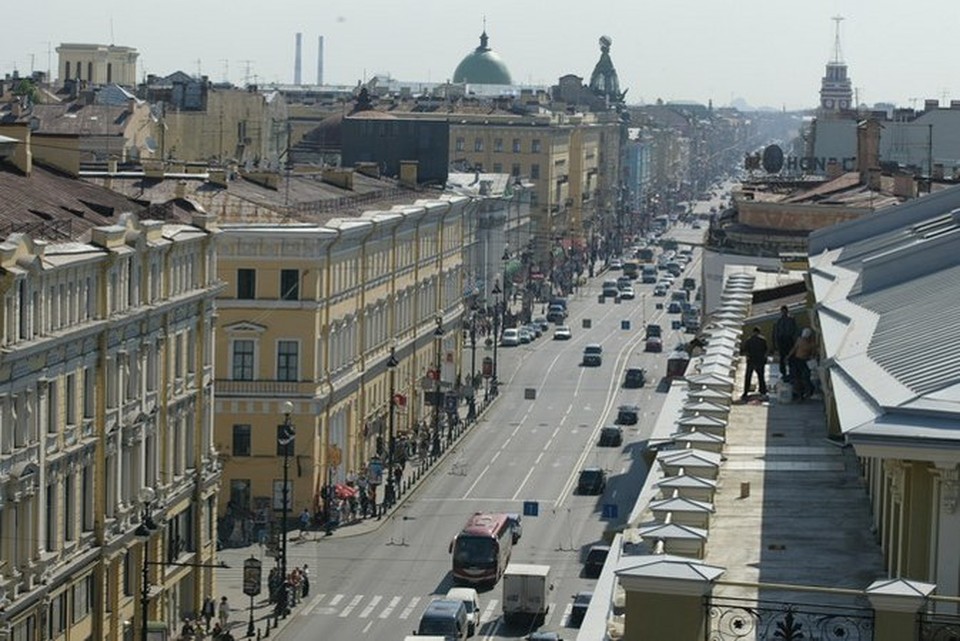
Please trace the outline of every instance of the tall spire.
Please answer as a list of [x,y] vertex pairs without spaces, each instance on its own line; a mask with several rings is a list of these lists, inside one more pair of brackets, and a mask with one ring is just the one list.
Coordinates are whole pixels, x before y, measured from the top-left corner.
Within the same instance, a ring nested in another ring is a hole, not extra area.
[[840,23],[845,19],[841,16],[837,15],[831,18],[835,23],[835,32],[834,55],[832,62],[839,64],[843,62],[840,34]]

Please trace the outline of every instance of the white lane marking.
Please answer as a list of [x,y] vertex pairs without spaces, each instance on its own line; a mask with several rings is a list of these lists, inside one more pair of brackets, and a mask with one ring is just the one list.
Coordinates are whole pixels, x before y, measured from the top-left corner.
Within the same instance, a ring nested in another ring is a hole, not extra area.
[[367,618],[371,614],[373,610],[382,599],[383,597],[378,595],[373,597],[368,605],[364,608],[359,616],[362,618]]
[[356,595],[344,609],[340,612],[339,616],[342,618],[349,616],[353,609],[357,607],[364,597],[364,595]]
[[373,621],[371,621],[367,623],[367,625],[363,627],[362,633],[365,634],[369,630],[373,623]]
[[491,464],[495,462],[499,457],[501,453],[501,451],[497,451],[492,458],[490,462]]
[[487,464],[480,474],[479,474],[474,482],[468,489],[462,497],[463,500],[467,499],[469,495],[480,481],[488,470],[489,470],[492,464]]
[[312,610],[318,605],[326,595],[322,593],[316,595],[309,603],[309,604],[300,611],[300,615],[304,616],[309,615]]
[[480,620],[482,624],[490,621],[495,618],[494,610],[498,602],[496,599],[492,599],[487,605],[482,614]]
[[328,605],[331,606],[335,606],[346,597],[345,596],[344,594],[338,594],[333,597],[331,601]]
[[386,607],[380,612],[379,618],[384,619],[390,616],[390,615],[399,603],[402,598],[398,596],[396,596],[391,599]]
[[420,597],[413,597],[407,606],[401,613],[399,616],[400,619],[407,619],[421,599]]
[[572,603],[568,603],[565,608],[563,614],[561,618],[561,622],[560,627],[567,627],[569,623],[569,619],[572,612]]

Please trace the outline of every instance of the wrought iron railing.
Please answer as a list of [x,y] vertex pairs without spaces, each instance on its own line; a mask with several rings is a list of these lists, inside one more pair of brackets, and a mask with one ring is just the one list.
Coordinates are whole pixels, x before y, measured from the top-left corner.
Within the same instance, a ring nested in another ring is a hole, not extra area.
[[919,633],[918,638],[922,641],[956,641],[960,640],[960,615],[956,614],[936,613],[921,613],[918,618],[919,628]]
[[708,618],[707,641],[872,641],[874,629],[874,612],[868,608],[848,607],[817,604],[789,603],[756,600],[712,597],[706,603]]

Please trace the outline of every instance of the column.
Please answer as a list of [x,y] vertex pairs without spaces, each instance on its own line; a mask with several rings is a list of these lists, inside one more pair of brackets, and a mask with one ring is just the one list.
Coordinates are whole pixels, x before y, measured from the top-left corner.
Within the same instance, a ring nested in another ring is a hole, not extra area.
[[876,581],[867,588],[866,593],[875,613],[873,641],[917,641],[919,634],[917,619],[918,612],[936,588],[933,584],[901,579],[885,579]]
[[[939,594],[954,596],[960,595],[960,548],[957,544],[957,532],[960,532],[960,510],[958,510],[958,499],[960,499],[960,470],[956,464],[951,466],[945,465],[936,467],[938,496],[939,500],[933,507],[935,516],[936,538],[936,546],[933,551],[934,569]],[[937,603],[937,612],[957,613],[957,604]]]

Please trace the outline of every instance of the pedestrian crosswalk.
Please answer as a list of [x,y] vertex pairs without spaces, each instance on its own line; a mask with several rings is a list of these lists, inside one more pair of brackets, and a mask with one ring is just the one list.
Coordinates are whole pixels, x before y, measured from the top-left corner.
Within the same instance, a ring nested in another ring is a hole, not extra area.
[[[319,593],[313,596],[299,609],[298,617],[324,616],[344,618],[373,619],[384,619],[417,620],[422,610],[433,596],[367,595],[356,595]],[[497,620],[501,616],[500,599],[493,598],[488,600],[482,598],[481,625]],[[556,603],[550,603],[545,625],[549,625],[553,622],[558,622],[562,626],[566,626],[572,609],[572,604],[568,604],[558,612]]]

